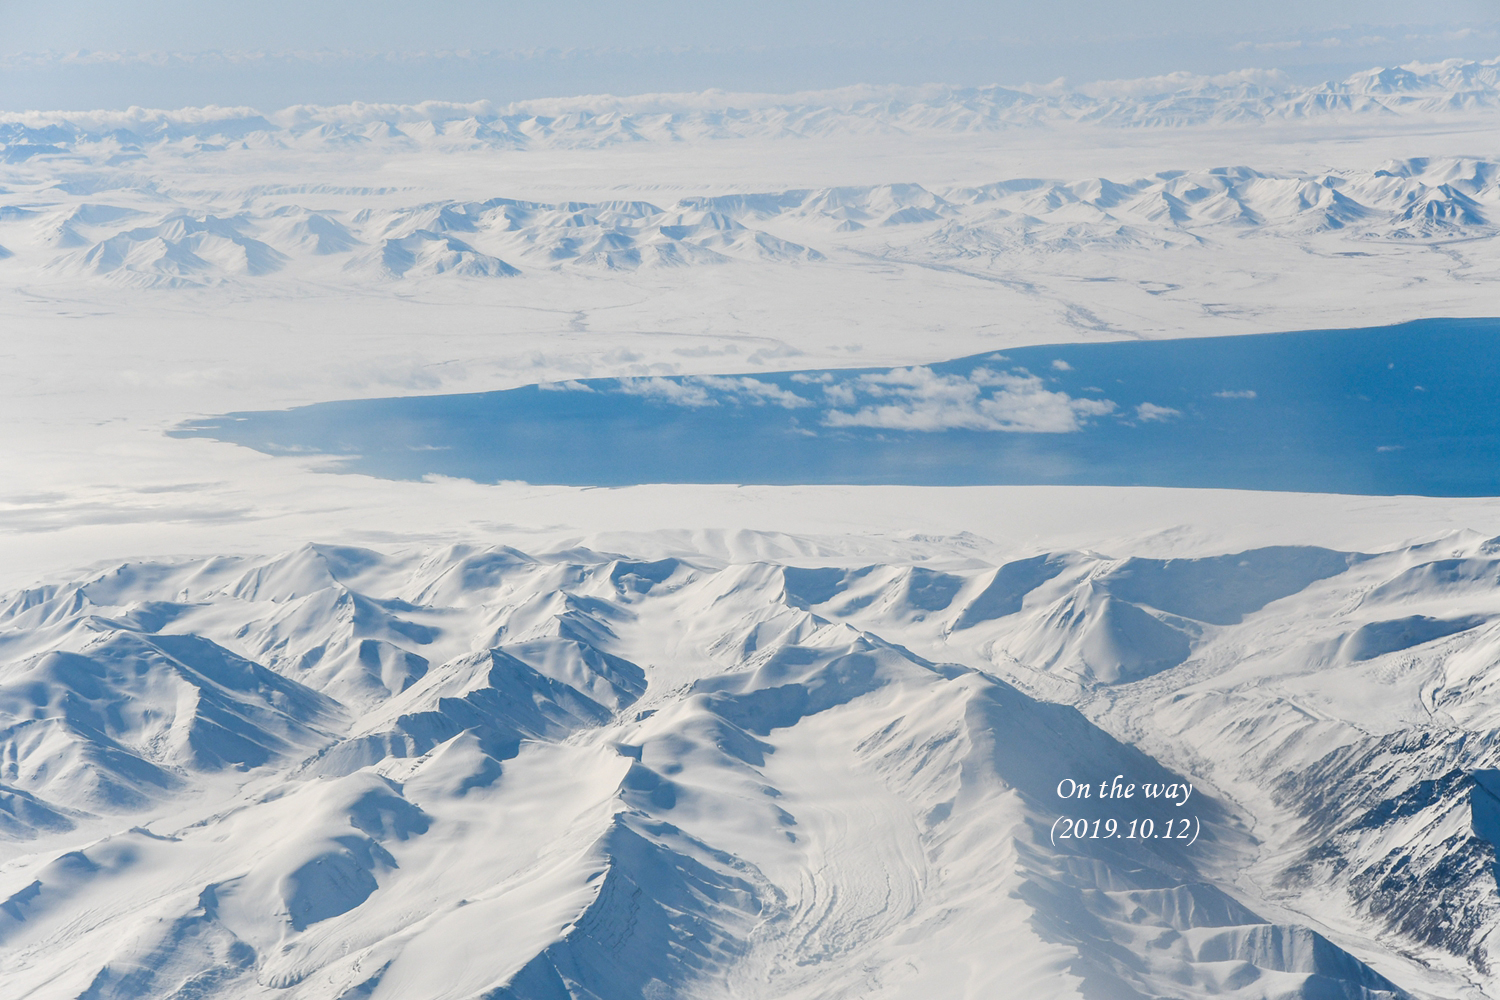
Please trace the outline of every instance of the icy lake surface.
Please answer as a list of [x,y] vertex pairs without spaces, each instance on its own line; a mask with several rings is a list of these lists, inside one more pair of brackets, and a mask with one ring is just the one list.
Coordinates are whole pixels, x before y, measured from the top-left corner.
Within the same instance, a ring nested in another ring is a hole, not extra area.
[[338,469],[400,480],[437,474],[474,480],[600,486],[666,483],[974,485],[987,484],[1147,485],[1387,495],[1500,496],[1500,319],[1433,319],[1380,328],[1029,347],[909,368],[824,370],[770,374],[590,379],[491,392],[327,402],[280,411],[243,412],[195,422],[172,433],[228,441],[271,454],[316,453],[339,456]]

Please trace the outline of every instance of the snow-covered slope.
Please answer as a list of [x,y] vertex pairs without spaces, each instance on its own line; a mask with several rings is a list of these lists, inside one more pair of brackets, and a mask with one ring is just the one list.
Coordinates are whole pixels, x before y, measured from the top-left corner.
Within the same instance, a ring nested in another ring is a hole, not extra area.
[[[1265,238],[1327,255],[1493,237],[1500,225],[1500,163],[1481,158],[1391,160],[1371,169],[1303,173],[1242,167],[1163,171],[1150,176],[1075,180],[1017,179],[943,190],[900,184],[687,197],[662,205],[641,201],[543,203],[504,197],[407,205],[360,190],[319,190],[316,203],[290,192],[221,191],[206,208],[203,193],[143,197],[133,174],[106,179],[79,199],[48,189],[0,208],[0,231],[17,250],[14,266],[32,265],[47,279],[84,278],[164,287],[254,279],[284,271],[343,283],[446,275],[489,278],[563,267],[599,271],[720,264],[741,260],[777,263],[849,262],[872,258],[1009,272],[1019,259],[1080,251],[1141,252]],[[317,206],[332,196],[349,206],[341,210]]]
[[[993,567],[957,552],[938,564],[820,565],[656,555],[645,537],[636,558],[575,547],[541,554],[471,545],[399,554],[314,545],[280,556],[138,563],[9,595],[0,611],[0,973],[13,997],[570,997],[1127,996],[1346,997],[1445,996],[1492,987],[1497,767],[1483,669],[1500,600],[1493,542],[1457,537],[1374,556],[1294,546],[1167,561],[1058,550]],[[1057,838],[1063,816],[1070,826],[1145,821],[1192,839]],[[1059,798],[1059,787],[1116,778],[1163,791],[1149,799]]]

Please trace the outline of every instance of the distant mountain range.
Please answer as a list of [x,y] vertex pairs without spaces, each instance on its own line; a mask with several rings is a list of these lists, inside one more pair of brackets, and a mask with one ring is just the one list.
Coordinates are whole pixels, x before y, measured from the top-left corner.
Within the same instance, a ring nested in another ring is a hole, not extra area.
[[[1500,163],[1482,158],[1392,160],[1370,170],[1305,173],[1233,167],[1135,177],[1062,180],[1023,178],[937,192],[912,183],[690,197],[659,205],[642,200],[548,203],[507,198],[403,204],[397,194],[330,187],[217,192],[222,208],[202,210],[203,195],[141,189],[135,173],[104,174],[100,183],[75,196],[54,189],[0,205],[0,234],[14,249],[12,267],[32,265],[43,279],[84,278],[160,286],[193,285],[315,270],[327,280],[350,282],[448,276],[499,278],[541,269],[625,270],[719,264],[742,260],[813,264],[829,258],[873,255],[921,263],[1002,265],[1009,254],[1160,247],[1248,238],[1333,239],[1324,252],[1358,253],[1376,243],[1485,238],[1500,228]],[[309,208],[333,198],[367,208]]]
[[[921,264],[999,266],[1015,254],[1183,246],[1264,234],[1317,244],[1318,254],[1359,254],[1371,242],[1435,241],[1490,236],[1500,222],[1500,166],[1484,156],[1410,159],[1328,172],[1249,165],[1099,177],[1003,177],[984,185],[939,190],[908,183],[798,190],[748,190],[671,200],[541,201],[507,197],[433,199],[407,187],[331,183],[321,168],[342,155],[368,166],[406,155],[437,158],[487,151],[607,148],[623,144],[952,135],[1057,127],[1161,129],[1302,120],[1414,122],[1484,118],[1500,106],[1500,62],[1456,62],[1375,70],[1311,89],[1277,86],[1273,75],[1250,73],[1214,80],[1175,76],[1067,90],[872,88],[781,98],[714,94],[542,101],[508,108],[452,104],[304,106],[273,113],[221,108],[0,114],[0,260],[27,280],[97,280],[146,286],[189,286],[257,279],[280,272],[332,285],[448,277],[499,278],[559,267],[603,270],[695,266],[741,260],[815,264],[826,258],[888,258]],[[300,162],[320,164],[319,180],[236,185],[231,178]]]
[[232,143],[276,149],[370,145],[447,149],[583,147],[636,142],[937,131],[960,132],[1074,122],[1124,126],[1169,126],[1314,118],[1332,115],[1431,115],[1475,112],[1500,105],[1499,59],[1375,68],[1317,86],[1295,86],[1274,73],[1246,72],[1216,78],[1177,74],[1140,80],[1108,81],[1081,87],[865,87],[788,96],[716,93],[537,100],[506,106],[431,102],[415,105],[357,104],[327,107],[303,105],[271,113],[246,108],[0,113],[0,140],[7,160],[96,146],[125,156],[164,142],[189,148]]

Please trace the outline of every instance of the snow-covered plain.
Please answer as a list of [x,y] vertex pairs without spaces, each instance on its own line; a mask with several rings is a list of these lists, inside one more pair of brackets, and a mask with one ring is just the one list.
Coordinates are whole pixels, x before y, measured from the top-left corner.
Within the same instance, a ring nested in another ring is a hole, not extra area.
[[[1454,63],[1367,73],[1320,89],[1289,90],[1269,78],[1171,79],[1074,91],[868,91],[775,98],[717,94],[487,105],[26,114],[0,122],[0,420],[0,977],[6,997],[353,997],[1496,996],[1494,620],[1500,613],[1500,501],[1088,488],[643,486],[610,490],[326,475],[318,457],[274,456],[163,432],[201,416],[346,398],[484,390],[571,379],[921,364],[1027,344],[1252,333],[1494,314],[1500,196],[1497,66]],[[1194,820],[1195,841],[1053,840],[1061,818]],[[1194,786],[1183,804],[1058,799],[1058,781]]]

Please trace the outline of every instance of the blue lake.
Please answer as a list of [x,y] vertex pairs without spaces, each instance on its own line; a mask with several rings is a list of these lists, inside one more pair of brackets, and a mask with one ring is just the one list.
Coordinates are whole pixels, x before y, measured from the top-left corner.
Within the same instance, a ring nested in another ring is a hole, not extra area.
[[596,486],[666,483],[972,485],[981,484],[1094,484],[1453,496],[1500,496],[1500,319],[1432,319],[1388,327],[1211,338],[1026,347],[906,369],[843,369],[769,374],[590,380],[493,392],[328,402],[280,411],[243,412],[193,422],[170,433],[232,442],[271,454],[316,453],[342,457],[338,470],[406,480],[436,474],[490,482],[505,480]]

